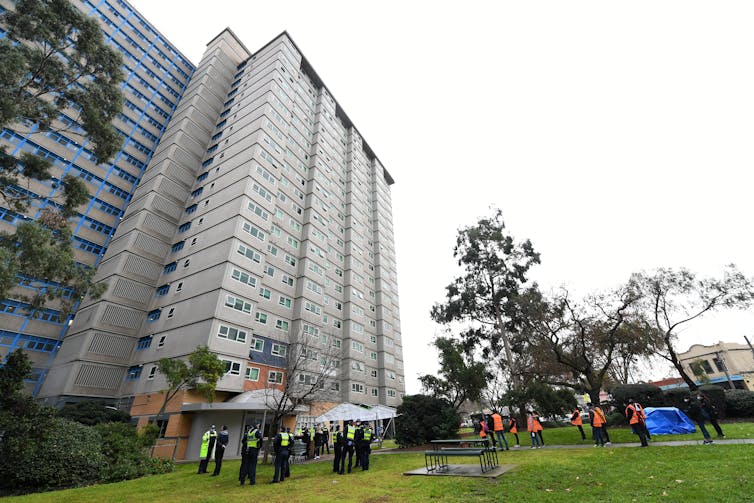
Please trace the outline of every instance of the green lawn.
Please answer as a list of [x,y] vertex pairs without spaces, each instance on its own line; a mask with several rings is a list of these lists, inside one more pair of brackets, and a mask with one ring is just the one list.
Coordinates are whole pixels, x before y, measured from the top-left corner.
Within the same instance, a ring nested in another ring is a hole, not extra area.
[[404,476],[402,472],[424,466],[423,453],[408,453],[373,455],[371,470],[339,476],[332,473],[330,462],[292,466],[292,477],[283,484],[271,485],[272,466],[259,466],[258,485],[239,487],[237,481],[238,461],[225,462],[221,476],[195,475],[196,464],[183,464],[173,473],[119,483],[6,499],[9,503],[32,502],[177,502],[233,502],[238,501],[289,502],[424,502],[434,498],[443,501],[598,501],[636,502],[655,501],[752,501],[754,480],[751,462],[754,446],[746,445],[693,446],[672,447],[536,450],[525,449],[501,453],[501,463],[517,465],[516,469],[496,479]]

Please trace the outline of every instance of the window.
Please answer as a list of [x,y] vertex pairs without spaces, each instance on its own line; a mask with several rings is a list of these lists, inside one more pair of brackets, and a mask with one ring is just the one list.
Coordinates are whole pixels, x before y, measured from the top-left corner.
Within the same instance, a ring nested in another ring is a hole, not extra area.
[[313,313],[317,315],[321,315],[321,307],[311,302],[307,301],[305,301],[305,310]]
[[264,346],[264,340],[259,338],[253,337],[252,336],[250,348],[252,351],[259,352],[263,352]]
[[256,278],[252,276],[248,273],[239,269],[233,268],[231,274],[231,278],[235,280],[248,285],[255,288],[257,283]]
[[356,383],[352,383],[351,388],[352,392],[363,393],[364,393],[364,385],[362,384]]
[[287,285],[292,287],[294,284],[294,279],[291,277],[285,274],[283,274],[282,277],[282,282]]
[[181,241],[176,243],[172,246],[171,251],[173,253],[180,251],[184,247],[185,241]]
[[374,335],[370,335],[370,342],[374,344],[378,343],[377,342],[377,337]]
[[396,391],[391,389],[388,389],[387,392],[387,396],[390,397],[395,397],[396,395]]
[[176,288],[176,292],[180,292],[181,291],[183,286],[183,282],[179,282]]
[[261,263],[261,255],[254,250],[244,245],[239,245],[237,252],[242,255],[256,263]]
[[251,313],[251,303],[240,298],[230,295],[226,296],[225,306],[230,307],[236,310],[249,314]]
[[147,379],[150,380],[154,379],[157,370],[157,366],[151,366]]
[[157,309],[150,311],[148,314],[148,320],[151,322],[160,319],[161,313],[161,309]]
[[371,370],[370,374],[372,378],[377,378],[378,376],[378,371],[376,369],[372,369],[374,370]]
[[286,357],[287,350],[286,346],[276,343],[272,343],[272,347],[271,354],[274,356]]
[[288,331],[289,327],[289,325],[288,321],[277,319],[276,322],[276,329],[282,330],[284,331]]
[[377,353],[372,351],[371,353],[370,351],[370,358],[373,360],[377,360],[378,355],[377,354]]
[[358,352],[363,353],[364,351],[364,347],[362,343],[357,341],[352,341],[352,349]]
[[234,362],[227,360],[221,360],[225,365],[225,370],[226,374],[235,375],[240,375],[240,370],[241,364],[238,362]]
[[295,266],[296,264],[296,259],[290,255],[286,254],[285,257],[285,262],[292,266]]
[[160,348],[164,347],[165,345],[166,340],[166,336],[161,336],[157,347]]
[[140,365],[136,365],[138,366],[133,366],[129,367],[126,376],[126,380],[135,380],[140,378],[142,371],[142,366]]
[[178,228],[178,232],[181,233],[187,231],[191,226],[192,221],[190,221],[183,224]]
[[245,379],[246,379],[250,381],[258,381],[259,377],[260,369],[256,367],[247,367],[245,373]]
[[278,252],[278,248],[277,247],[272,245],[273,244],[268,244],[268,245],[267,249],[269,254],[273,256],[277,256]]
[[319,328],[316,327],[308,324],[303,324],[302,329],[303,333],[309,335],[313,337],[318,337],[319,335]]
[[292,304],[292,299],[283,296],[279,296],[279,305],[281,305],[289,309],[291,308]]
[[283,373],[278,371],[269,371],[268,376],[268,382],[270,383],[277,384],[281,384],[283,380]]
[[156,289],[156,295],[159,296],[163,296],[167,294],[169,291],[170,287],[169,283],[161,286]]
[[191,214],[195,212],[197,210],[198,206],[197,204],[194,204],[186,208],[185,213],[187,214]]
[[274,277],[275,273],[275,268],[269,265],[265,265],[264,268],[264,273],[271,277]]
[[190,263],[190,259],[186,259],[184,262],[183,267],[185,268],[189,267]]
[[261,324],[265,324],[267,323],[267,319],[268,317],[266,313],[262,313],[258,311],[255,314],[255,321],[256,321]]
[[146,349],[150,347],[152,342],[153,337],[151,335],[149,336],[141,337],[138,341],[136,349],[137,351]]
[[266,221],[269,217],[269,214],[259,206],[253,203],[254,202],[249,202],[248,205],[248,209],[261,218]]
[[331,382],[330,390],[333,391],[340,391],[340,386],[338,382],[333,382],[332,384]]
[[246,343],[247,332],[243,330],[233,327],[224,325],[220,325],[218,330],[217,337],[223,338],[241,343]]
[[352,369],[360,372],[364,372],[365,371],[365,367],[364,366],[361,362],[357,361],[352,361],[351,366]]
[[271,293],[269,289],[263,287],[259,289],[259,295],[266,299],[270,299],[271,295]]
[[177,267],[177,262],[172,262],[164,267],[163,274],[166,274],[175,271]]
[[168,312],[167,319],[173,318],[175,310],[175,308],[170,308]]
[[371,396],[377,397],[378,395],[378,389],[376,388],[372,388],[371,391]]
[[332,345],[337,348],[340,349],[342,346],[342,340],[337,338],[333,338],[332,341]]
[[200,187],[192,192],[191,195],[192,198],[195,198],[199,196],[203,193],[203,187]]
[[263,242],[265,241],[266,237],[265,233],[255,226],[247,222],[243,222],[243,231],[249,234]]

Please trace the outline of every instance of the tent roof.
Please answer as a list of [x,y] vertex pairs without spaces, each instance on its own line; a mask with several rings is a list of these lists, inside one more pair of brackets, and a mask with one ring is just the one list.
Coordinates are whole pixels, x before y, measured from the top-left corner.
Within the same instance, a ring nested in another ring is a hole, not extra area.
[[349,403],[341,403],[322,415],[316,418],[317,422],[348,420],[365,420],[369,421],[382,419],[391,418],[396,416],[396,409],[382,405],[377,405],[371,408],[367,408]]

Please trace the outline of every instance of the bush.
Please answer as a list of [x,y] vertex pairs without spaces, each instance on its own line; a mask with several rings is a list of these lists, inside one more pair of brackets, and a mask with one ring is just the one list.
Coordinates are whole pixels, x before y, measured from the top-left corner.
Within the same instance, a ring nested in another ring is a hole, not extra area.
[[403,402],[397,409],[398,416],[396,420],[396,443],[402,447],[406,447],[427,444],[430,440],[439,439],[447,439],[456,436],[460,422],[460,417],[455,409],[445,400],[423,395],[404,396]]
[[130,414],[113,408],[108,408],[105,403],[97,401],[88,400],[72,404],[67,404],[58,412],[58,416],[67,419],[78,422],[85,425],[92,426],[103,423],[117,422],[128,423],[130,420]]
[[141,439],[133,425],[122,423],[107,423],[98,425],[94,428],[99,432],[102,440],[101,448],[106,460],[100,476],[102,481],[109,482],[132,479],[148,474],[148,467],[149,459],[145,452]]
[[606,415],[607,426],[611,427],[618,426],[622,426],[627,424],[627,420],[624,414],[619,412],[613,412]]
[[158,474],[170,473],[175,469],[175,464],[172,459],[162,458],[156,458],[148,458],[147,474],[153,475]]
[[670,407],[675,407],[681,410],[685,409],[683,399],[691,396],[688,388],[675,388],[664,391],[664,402],[665,406]]
[[736,389],[725,391],[725,404],[726,414],[731,417],[754,417],[754,391],[740,390]]
[[0,465],[0,489],[6,493],[21,493],[86,485],[97,481],[105,460],[100,450],[100,436],[94,429],[68,420],[52,417],[43,418],[16,417],[10,422],[4,421],[0,429],[4,429],[4,436],[0,448],[0,458],[4,460]]
[[699,392],[705,394],[710,400],[713,406],[715,407],[719,417],[722,418],[726,417],[726,406],[725,391],[720,387],[716,385],[704,385],[699,388]]
[[614,387],[611,393],[617,409],[620,413],[623,413],[628,403],[628,399],[632,397],[640,403],[644,407],[660,407],[664,405],[664,400],[662,391],[659,387],[647,384],[627,384]]

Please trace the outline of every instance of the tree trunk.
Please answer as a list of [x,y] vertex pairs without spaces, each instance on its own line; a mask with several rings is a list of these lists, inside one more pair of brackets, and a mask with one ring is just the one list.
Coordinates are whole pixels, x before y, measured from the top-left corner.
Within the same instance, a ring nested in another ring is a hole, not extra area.
[[698,389],[698,385],[695,382],[687,373],[683,367],[676,354],[672,345],[670,338],[670,334],[666,334],[664,339],[667,351],[668,351],[669,359],[678,372],[681,377],[687,385],[690,391],[695,391]]

